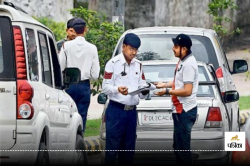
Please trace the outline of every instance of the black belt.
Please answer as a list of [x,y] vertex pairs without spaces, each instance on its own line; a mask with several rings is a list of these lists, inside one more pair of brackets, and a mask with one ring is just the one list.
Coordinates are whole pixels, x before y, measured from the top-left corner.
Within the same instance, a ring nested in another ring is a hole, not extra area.
[[122,109],[127,111],[131,110],[135,110],[133,109],[137,106],[135,105],[125,105],[112,100],[110,100],[109,103],[110,104],[114,105]]

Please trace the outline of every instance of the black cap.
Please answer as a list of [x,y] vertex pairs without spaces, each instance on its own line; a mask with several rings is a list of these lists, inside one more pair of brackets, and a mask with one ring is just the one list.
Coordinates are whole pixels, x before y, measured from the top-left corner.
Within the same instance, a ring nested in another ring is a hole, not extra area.
[[176,38],[172,38],[173,43],[183,47],[188,47],[186,48],[190,49],[192,45],[192,42],[189,36],[184,34],[179,34]]
[[72,28],[73,28],[73,22],[75,19],[76,18],[72,18],[68,20],[67,23],[67,29]]
[[136,35],[133,33],[127,33],[124,38],[123,43],[124,44],[129,45],[137,49],[140,47],[141,43],[140,38]]
[[84,29],[86,25],[85,19],[84,21],[82,18],[75,18],[73,22],[73,27],[76,33],[78,34],[83,33]]

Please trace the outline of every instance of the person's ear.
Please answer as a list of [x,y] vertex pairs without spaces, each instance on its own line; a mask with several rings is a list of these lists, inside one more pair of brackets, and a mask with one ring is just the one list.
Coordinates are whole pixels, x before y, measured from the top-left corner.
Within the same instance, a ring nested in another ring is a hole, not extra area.
[[126,45],[127,44],[123,44],[122,49],[123,47],[123,51],[125,49]]

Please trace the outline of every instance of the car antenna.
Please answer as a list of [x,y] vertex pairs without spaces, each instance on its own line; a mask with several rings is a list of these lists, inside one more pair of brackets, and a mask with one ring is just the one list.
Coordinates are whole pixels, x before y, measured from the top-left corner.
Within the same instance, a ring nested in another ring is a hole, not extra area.
[[4,4],[14,8],[15,9],[23,12],[27,14],[28,14],[28,13],[18,6],[15,5],[11,2],[3,2]]

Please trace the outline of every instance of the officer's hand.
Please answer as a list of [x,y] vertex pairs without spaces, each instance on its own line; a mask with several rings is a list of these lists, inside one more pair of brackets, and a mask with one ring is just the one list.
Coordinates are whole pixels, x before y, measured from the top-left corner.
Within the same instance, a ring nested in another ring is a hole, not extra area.
[[162,82],[154,82],[154,85],[156,85],[156,88],[165,88],[166,87],[166,83]]
[[120,86],[119,88],[118,86],[118,90],[121,94],[126,95],[128,94],[128,88],[124,86]]
[[144,90],[142,91],[141,92],[142,95],[147,95],[149,92],[149,90]]
[[162,96],[166,94],[166,89],[164,89],[160,91],[154,91],[154,94],[160,96]]

